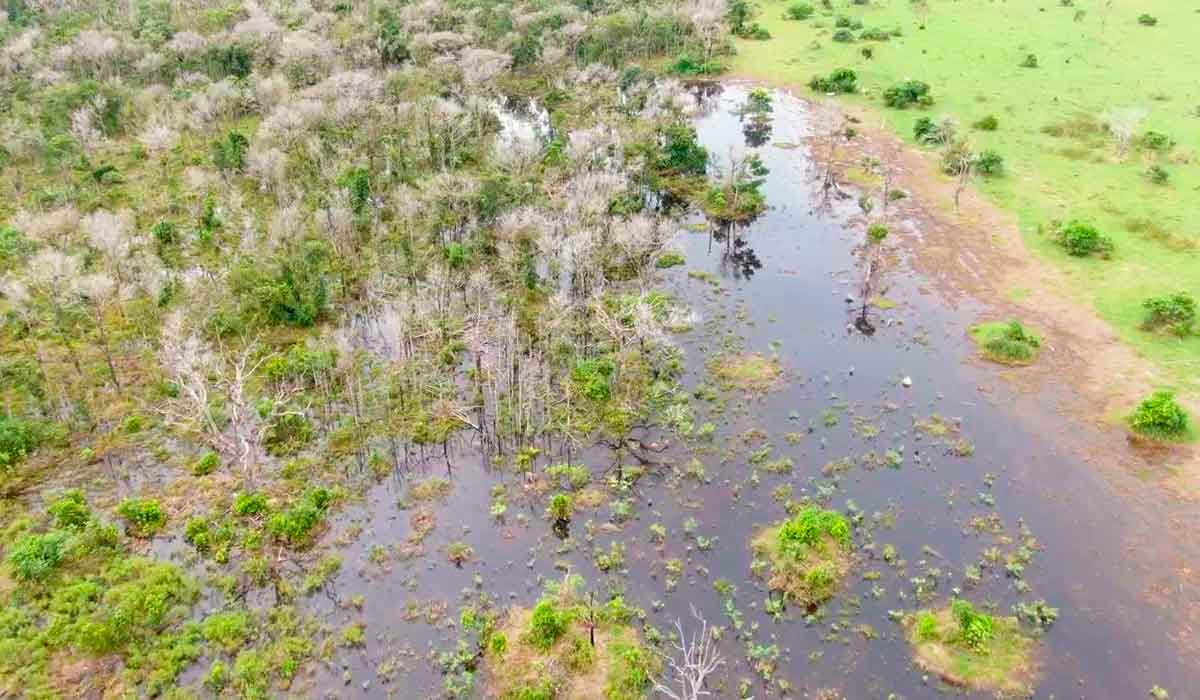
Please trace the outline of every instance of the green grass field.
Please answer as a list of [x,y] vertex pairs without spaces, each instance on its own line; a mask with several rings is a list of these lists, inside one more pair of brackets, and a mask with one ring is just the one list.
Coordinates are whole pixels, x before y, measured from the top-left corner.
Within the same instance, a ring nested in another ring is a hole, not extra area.
[[[1145,297],[1180,291],[1200,295],[1200,158],[1200,5],[1169,0],[1077,0],[1065,7],[1056,0],[993,0],[929,1],[924,15],[908,0],[872,0],[865,6],[834,0],[832,11],[811,0],[817,11],[805,21],[783,19],[790,0],[760,2],[757,20],[773,34],[767,41],[739,41],[733,72],[779,85],[805,86],[812,76],[844,67],[857,71],[860,94],[836,98],[875,107],[890,126],[911,142],[914,122],[921,116],[955,118],[976,149],[992,149],[1004,156],[1007,175],[977,184],[995,203],[1016,215],[1028,246],[1038,255],[1061,266],[1073,281],[1071,292],[1090,305],[1133,347],[1159,364],[1180,389],[1194,396],[1200,389],[1200,337],[1181,339],[1139,331]],[[1116,242],[1112,260],[1070,258],[1038,229],[1051,221],[1077,218],[1092,222]],[[1123,159],[1105,125],[1111,111],[1145,110],[1137,134],[1150,130],[1168,134],[1176,143],[1165,155],[1133,146]],[[885,109],[879,93],[908,77],[930,83],[936,102],[930,109]],[[836,42],[831,39],[839,15],[861,21],[865,29],[901,30],[888,41],[870,41]],[[1145,173],[1155,163],[1170,173],[1167,184],[1153,184]],[[970,126],[988,114],[999,118],[999,128],[988,133]],[[1037,68],[1021,67],[1029,53],[1037,56]],[[1138,23],[1143,13],[1158,19],[1153,27]],[[870,60],[861,55],[864,46],[874,51]]]

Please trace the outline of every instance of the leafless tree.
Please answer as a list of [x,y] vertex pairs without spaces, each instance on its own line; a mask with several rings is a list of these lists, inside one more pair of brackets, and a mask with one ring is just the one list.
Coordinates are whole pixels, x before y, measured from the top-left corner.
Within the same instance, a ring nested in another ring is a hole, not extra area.
[[664,696],[673,700],[692,700],[712,696],[712,692],[705,687],[706,680],[726,662],[719,652],[713,630],[693,606],[690,611],[701,627],[693,631],[690,638],[686,636],[681,621],[675,620],[679,639],[670,644],[677,651],[674,655],[661,654],[665,665],[664,675],[654,680],[654,690]]
[[1132,107],[1110,111],[1105,117],[1105,122],[1115,142],[1118,155],[1122,159],[1127,155],[1129,147],[1137,133],[1140,126],[1146,116],[1146,110],[1140,108]]

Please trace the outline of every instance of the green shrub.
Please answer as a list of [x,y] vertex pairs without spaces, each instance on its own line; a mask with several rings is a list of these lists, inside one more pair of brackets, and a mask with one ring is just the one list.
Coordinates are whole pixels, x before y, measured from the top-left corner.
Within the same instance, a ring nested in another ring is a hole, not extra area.
[[992,177],[1003,175],[1004,171],[1004,158],[998,153],[989,149],[985,149],[977,155],[975,163],[976,170],[983,176]]
[[79,489],[73,489],[65,492],[48,507],[48,512],[54,519],[55,527],[65,530],[80,531],[86,528],[92,517],[92,514],[83,494]]
[[832,510],[827,510],[814,506],[807,506],[783,524],[778,533],[779,548],[785,553],[796,558],[802,558],[808,549],[817,545],[827,537],[844,546],[850,546],[850,528],[848,520],[841,514]]
[[709,155],[706,149],[700,144],[694,127],[684,122],[679,122],[660,129],[660,139],[662,140],[661,155],[657,158],[656,167],[661,171],[673,174],[703,176],[706,172]]
[[988,115],[973,123],[973,128],[983,131],[996,131],[999,125],[999,121],[997,117],[993,115]]
[[268,511],[268,505],[266,496],[258,492],[252,492],[248,493],[238,493],[235,497],[233,508],[234,513],[239,516],[248,517],[264,514]]
[[1186,412],[1174,399],[1174,392],[1166,390],[1160,390],[1141,402],[1130,417],[1130,425],[1134,432],[1152,438],[1164,440],[1179,440],[1187,437],[1189,430],[1189,418]]
[[1038,68],[1038,60],[1036,54],[1028,54],[1021,62],[1020,66],[1026,68]]
[[1187,335],[1191,330],[1196,319],[1197,311],[1195,299],[1186,291],[1169,295],[1149,298],[1143,302],[1143,308],[1147,311],[1141,327],[1147,330],[1155,330],[1166,327],[1178,335]]
[[620,639],[611,642],[608,646],[611,662],[604,694],[606,700],[642,700],[651,684],[654,665],[652,657],[642,646]]
[[249,50],[239,45],[231,44],[222,46],[213,46],[209,48],[204,57],[205,68],[212,79],[219,80],[226,77],[247,78],[252,70],[253,58]]
[[16,578],[23,581],[39,581],[47,579],[65,557],[69,535],[61,531],[53,531],[48,533],[25,535],[9,548],[8,561]]
[[852,43],[855,39],[853,32],[848,29],[838,29],[832,34],[831,39],[832,41],[840,43]]
[[263,371],[267,378],[275,382],[302,382],[309,386],[315,385],[320,376],[334,368],[336,361],[336,351],[309,347],[301,343],[297,343],[289,348],[286,353],[274,355],[263,364]]
[[10,226],[0,226],[0,272],[13,267],[34,251],[35,244],[16,229]]
[[1164,133],[1148,130],[1138,140],[1139,146],[1144,149],[1159,152],[1168,152],[1175,144],[1174,140]]
[[557,493],[550,500],[547,512],[549,516],[554,522],[559,523],[569,522],[574,512],[574,504],[570,495],[563,493]]
[[214,451],[208,451],[192,463],[191,473],[196,476],[203,476],[212,473],[219,467],[220,463],[218,454]]
[[885,105],[893,108],[904,109],[914,105],[927,107],[933,104],[933,99],[930,86],[922,81],[912,80],[907,80],[885,90],[883,94]]
[[43,432],[37,424],[14,416],[0,415],[0,469],[6,469],[20,462],[30,454],[42,443],[44,436]]
[[305,543],[311,536],[313,530],[322,520],[332,500],[332,495],[326,488],[316,488],[307,492],[300,502],[285,510],[272,516],[267,523],[267,529],[275,537],[292,545]]
[[930,117],[921,117],[916,120],[913,129],[914,139],[919,143],[926,145],[938,146],[953,143],[956,135],[956,124],[951,118],[946,118],[939,122],[934,122]]
[[117,512],[126,522],[129,533],[136,537],[151,537],[161,529],[166,523],[167,518],[158,501],[154,499],[125,499],[118,507]]
[[890,31],[879,28],[870,28],[862,31],[859,36],[859,39],[865,41],[889,41],[893,34]]
[[408,45],[408,38],[404,33],[394,12],[389,8],[382,8],[379,13],[377,21],[376,45],[379,53],[381,62],[385,64],[398,64],[409,59],[411,55]]
[[1152,164],[1145,172],[1145,176],[1152,184],[1159,185],[1167,185],[1170,176],[1168,170],[1157,164]]
[[805,20],[812,16],[814,12],[814,6],[805,2],[794,2],[785,9],[785,19],[794,20]]
[[808,84],[813,91],[825,93],[850,94],[857,92],[857,75],[852,69],[842,68],[833,71],[828,77],[814,76]]
[[616,368],[610,360],[600,358],[598,359],[578,360],[572,370],[572,380],[585,396],[595,401],[607,401],[611,395],[610,378]]
[[916,625],[917,638],[922,641],[937,641],[939,638],[938,629],[938,623],[936,615],[928,611],[923,611],[917,614]]
[[311,326],[324,316],[328,302],[328,282],[326,277],[331,257],[331,251],[328,243],[317,240],[307,240],[298,252],[281,260],[275,278],[263,281],[255,286],[254,293],[268,320],[273,323],[304,327]]
[[1153,26],[1157,25],[1158,21],[1156,17],[1144,13],[1139,16],[1137,21],[1140,25],[1145,26]]
[[201,626],[202,632],[206,641],[218,647],[226,653],[234,653],[245,644],[252,631],[252,618],[246,610],[215,613],[206,617]]
[[245,156],[249,148],[248,138],[236,130],[230,130],[224,138],[213,141],[211,149],[214,166],[219,170],[241,172],[245,164]]
[[1093,225],[1076,220],[1058,229],[1056,236],[1057,242],[1066,249],[1068,254],[1078,257],[1085,257],[1095,254],[1105,257],[1109,257],[1113,250],[1113,244],[1110,238],[1101,234]]
[[958,625],[960,640],[967,646],[978,651],[984,648],[986,644],[994,638],[996,629],[995,618],[985,613],[977,612],[972,604],[965,600],[957,599],[952,602],[951,611]]
[[883,242],[889,234],[889,229],[885,224],[879,223],[870,225],[867,231],[867,239],[873,244],[877,245]]
[[1040,347],[1040,337],[1027,330],[1018,320],[1013,320],[997,329],[993,330],[987,325],[979,327],[981,345],[985,355],[993,359],[1004,362],[1026,363],[1032,360]]
[[569,616],[567,612],[559,608],[554,600],[550,598],[543,598],[535,605],[530,621],[529,638],[531,643],[542,649],[550,649],[566,631],[569,620]]

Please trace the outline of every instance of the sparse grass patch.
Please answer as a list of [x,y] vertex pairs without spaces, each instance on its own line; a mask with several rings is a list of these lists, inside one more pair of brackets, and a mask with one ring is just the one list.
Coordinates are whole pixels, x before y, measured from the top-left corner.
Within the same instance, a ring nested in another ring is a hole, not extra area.
[[971,328],[970,333],[983,357],[1002,364],[1021,365],[1029,364],[1036,359],[1041,343],[1039,336],[1027,329],[1017,319],[1006,322],[991,322],[979,324]]
[[780,377],[782,373],[778,358],[757,353],[729,353],[710,358],[708,363],[710,371],[724,387],[753,391],[764,391],[773,387]]
[[761,570],[764,564],[769,571],[767,578],[770,589],[782,592],[789,599],[803,605],[817,605],[833,595],[849,571],[852,563],[850,529],[849,521],[840,513],[808,505],[791,518],[761,531],[751,542],[751,548],[761,563],[756,563],[756,568]]
[[968,601],[956,600],[943,608],[920,611],[905,617],[905,628],[914,652],[914,661],[923,670],[937,675],[948,683],[978,691],[988,691],[1004,695],[1025,696],[1031,693],[1038,676],[1035,659],[1036,642],[1021,629],[1018,619],[1014,617],[996,617],[976,611]]

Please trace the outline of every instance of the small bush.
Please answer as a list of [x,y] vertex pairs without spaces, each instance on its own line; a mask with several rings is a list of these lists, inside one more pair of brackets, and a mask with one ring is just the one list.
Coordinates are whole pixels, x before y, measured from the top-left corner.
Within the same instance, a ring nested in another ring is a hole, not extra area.
[[1027,363],[1035,357],[1040,347],[1040,338],[1028,330],[1017,319],[1004,324],[984,324],[971,330],[979,343],[984,355],[993,360],[1010,363]]
[[1160,152],[1167,152],[1173,147],[1175,143],[1173,139],[1166,134],[1148,129],[1138,140],[1138,144],[1142,149]]
[[997,117],[993,115],[988,115],[973,123],[972,125],[975,129],[983,131],[996,131],[999,125],[999,121]]
[[1146,316],[1142,324],[1143,329],[1152,330],[1167,328],[1177,335],[1186,335],[1190,333],[1197,316],[1196,300],[1187,291],[1169,295],[1149,298],[1143,302],[1143,307],[1146,311]]
[[1056,241],[1065,248],[1068,254],[1078,257],[1085,257],[1095,254],[1105,257],[1109,257],[1113,250],[1113,243],[1109,237],[1102,235],[1093,225],[1075,220],[1057,230]]
[[982,175],[988,177],[996,177],[1004,174],[1004,160],[1002,156],[993,150],[983,150],[978,155],[976,159],[976,170]]
[[83,494],[79,489],[72,489],[64,493],[48,507],[49,514],[54,518],[55,526],[60,529],[78,531],[83,530],[91,520],[92,514]]
[[859,36],[860,40],[867,41],[889,41],[892,35],[890,31],[879,28],[873,28],[862,31]]
[[855,39],[853,32],[848,29],[839,29],[830,37],[832,41],[840,43],[852,43]]
[[547,513],[552,520],[557,523],[565,523],[570,521],[574,511],[574,504],[571,496],[564,493],[558,493],[551,498],[548,508]]
[[282,512],[274,514],[267,522],[267,529],[275,537],[292,545],[302,544],[310,538],[313,530],[322,520],[332,500],[332,494],[325,488],[316,488],[307,492],[300,502]]
[[1169,182],[1170,176],[1168,170],[1157,164],[1153,164],[1145,171],[1144,175],[1152,184],[1159,185],[1165,185]]
[[683,265],[686,261],[685,257],[680,253],[673,251],[669,251],[659,256],[654,265],[659,269],[665,269],[681,265]]
[[268,509],[268,503],[265,495],[257,492],[252,492],[248,493],[238,493],[235,497],[233,508],[234,513],[239,516],[247,517],[265,514]]
[[1186,438],[1189,432],[1189,418],[1187,413],[1174,399],[1174,392],[1166,390],[1160,390],[1141,402],[1129,418],[1130,426],[1135,433],[1156,439],[1173,441]]
[[1020,66],[1026,68],[1038,68],[1038,60],[1036,54],[1028,54],[1021,62]]
[[930,117],[921,117],[916,120],[913,128],[914,140],[924,145],[944,145],[954,142],[957,129],[955,121],[948,117],[939,122],[934,122]]
[[154,499],[126,499],[119,506],[117,512],[126,521],[129,532],[136,537],[151,537],[161,529],[166,523],[166,515],[158,501]]
[[535,605],[530,621],[529,638],[532,644],[542,649],[547,649],[554,645],[565,632],[569,621],[569,617],[566,611],[560,610],[553,599],[543,598]]
[[989,614],[977,612],[972,604],[966,601],[959,599],[954,601],[951,606],[952,613],[958,624],[960,639],[967,646],[973,649],[980,650],[990,641],[994,638],[996,629],[995,619]]
[[26,535],[10,547],[8,561],[16,578],[23,581],[41,581],[47,578],[65,557],[68,534],[59,530],[40,535]]
[[798,558],[802,557],[807,548],[814,547],[826,537],[831,538],[843,546],[850,546],[850,529],[848,520],[838,512],[810,506],[805,508],[784,523],[781,527],[778,534],[780,549],[785,553]]
[[194,476],[202,476],[210,474],[216,470],[219,466],[219,457],[215,451],[208,451],[192,463],[191,472]]
[[785,19],[794,20],[805,20],[812,16],[814,12],[814,7],[810,4],[803,2],[794,2],[785,9]]
[[814,76],[808,84],[813,91],[825,93],[850,94],[857,92],[857,75],[853,70],[846,68],[834,70],[828,77]]
[[230,130],[224,138],[213,142],[212,147],[212,157],[215,168],[224,172],[232,171],[239,172],[244,169],[246,153],[249,149],[249,143],[246,137],[238,131]]
[[1158,22],[1157,18],[1149,14],[1144,13],[1138,17],[1138,23],[1143,26],[1155,26]]
[[43,437],[42,432],[35,423],[13,416],[6,416],[0,415],[0,469],[6,469],[23,460],[41,444]]
[[885,104],[889,107],[900,109],[904,109],[914,105],[925,107],[931,106],[933,102],[930,85],[921,81],[909,80],[893,86],[884,91],[883,96]]

